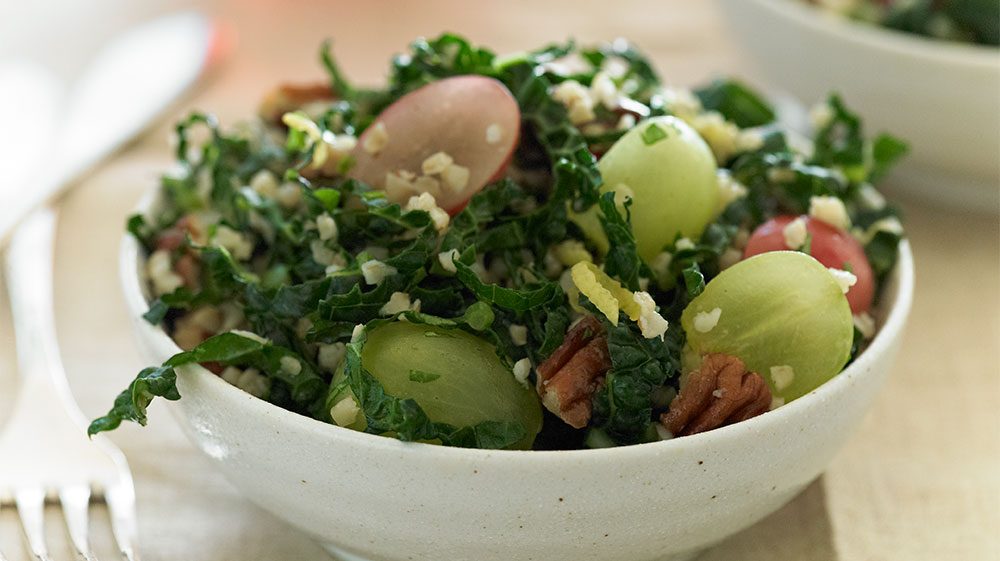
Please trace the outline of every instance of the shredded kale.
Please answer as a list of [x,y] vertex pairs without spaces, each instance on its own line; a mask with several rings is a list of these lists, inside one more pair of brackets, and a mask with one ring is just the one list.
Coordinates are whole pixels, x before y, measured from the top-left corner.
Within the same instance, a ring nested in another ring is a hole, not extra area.
[[[169,400],[176,400],[181,398],[176,386],[176,367],[196,363],[215,363],[257,368],[273,379],[272,383],[281,384],[287,389],[297,410],[314,415],[323,396],[326,385],[307,362],[293,352],[265,341],[230,332],[216,335],[206,340],[193,349],[176,354],[159,367],[153,367],[142,370],[133,382],[116,399],[113,407],[106,415],[93,421],[88,429],[90,435],[117,428],[123,420],[130,420],[145,426],[147,419],[147,408],[155,396]],[[297,371],[288,371],[282,359],[295,361],[300,367]]]
[[654,390],[663,385],[678,373],[682,334],[678,328],[671,328],[665,340],[644,338],[635,323],[628,321],[624,314],[616,327],[600,315],[604,322],[612,364],[602,387],[593,397],[593,427],[604,431],[616,444],[628,444],[641,442],[648,433],[653,421]]
[[600,210],[601,224],[609,241],[610,247],[604,263],[605,272],[619,280],[627,288],[634,291],[639,289],[639,276],[650,277],[648,270],[637,253],[636,242],[629,223],[628,210],[632,203],[631,199],[624,202],[626,216],[622,217],[618,210],[615,200],[615,193],[611,192],[603,194],[599,202]]
[[696,89],[695,93],[705,109],[717,111],[741,128],[755,127],[765,125],[774,121],[776,117],[774,110],[762,97],[740,82],[735,80],[717,79],[704,87]]

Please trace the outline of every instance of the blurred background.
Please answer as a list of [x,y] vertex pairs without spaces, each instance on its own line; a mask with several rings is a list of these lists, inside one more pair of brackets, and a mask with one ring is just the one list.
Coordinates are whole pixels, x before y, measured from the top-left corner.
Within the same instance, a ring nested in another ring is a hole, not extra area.
[[[846,98],[879,132],[896,112],[906,112],[907,125],[930,122],[941,133],[907,137],[922,129],[888,130],[920,144],[914,152],[928,167],[909,167],[887,179],[886,192],[902,207],[917,267],[917,297],[901,357],[872,414],[822,479],[782,511],[708,552],[702,559],[919,560],[1000,559],[1000,416],[1000,230],[997,183],[1000,137],[1000,52],[994,47],[947,44],[866,28],[858,34],[845,33],[846,25],[800,7],[782,14],[758,5],[793,4],[795,0],[706,2],[679,0],[462,2],[458,1],[388,2],[237,0],[197,1],[71,0],[0,1],[0,62],[25,59],[44,65],[69,85],[106,39],[140,21],[184,9],[196,9],[219,18],[234,49],[229,59],[153,128],[89,176],[63,200],[56,264],[57,318],[63,353],[75,395],[89,417],[104,411],[109,397],[144,364],[134,347],[117,280],[117,251],[125,217],[171,159],[168,137],[172,121],[192,107],[211,111],[228,123],[252,114],[263,94],[278,82],[323,79],[317,48],[328,37],[346,73],[359,83],[379,84],[384,78],[389,58],[416,37],[453,30],[502,54],[572,37],[583,43],[627,37],[650,56],[666,84],[691,86],[721,75],[734,75],[790,101],[791,113],[801,120],[823,78],[873,84],[862,57],[886,64],[878,84]],[[195,451],[162,409],[154,406],[155,423],[142,431],[132,426],[115,434],[136,472],[141,534],[147,559],[327,559],[318,546],[241,499]],[[5,415],[16,379],[9,306],[0,302],[0,423]],[[0,513],[0,544],[18,544],[15,517]],[[959,121],[975,142],[933,120]],[[985,112],[963,117],[962,108],[987,99]],[[923,94],[931,96],[935,112],[914,107]],[[951,165],[972,152],[979,155],[975,164]],[[930,75],[935,66],[959,70],[953,75]],[[943,88],[919,81],[922,73]]]

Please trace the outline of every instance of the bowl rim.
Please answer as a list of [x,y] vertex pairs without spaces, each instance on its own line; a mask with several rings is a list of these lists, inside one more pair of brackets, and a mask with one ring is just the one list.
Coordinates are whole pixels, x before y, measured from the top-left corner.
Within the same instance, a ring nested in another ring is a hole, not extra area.
[[925,62],[929,60],[946,66],[958,66],[986,71],[1000,71],[1000,47],[965,42],[936,39],[888,28],[878,25],[855,21],[835,14],[829,14],[800,0],[736,0],[737,3],[753,4],[790,23],[834,38],[861,46],[890,52],[895,55]]
[[[198,364],[190,364],[179,368],[179,375],[194,375],[201,389],[210,388],[215,395],[210,398],[224,400],[234,407],[244,409],[243,415],[267,418],[292,430],[307,432],[321,440],[391,453],[400,453],[432,459],[448,458],[469,461],[480,461],[499,456],[511,461],[525,462],[562,460],[568,462],[577,462],[584,458],[591,462],[615,462],[644,455],[709,448],[720,442],[738,440],[788,421],[801,411],[849,390],[852,378],[863,374],[876,361],[876,357],[889,351],[894,341],[901,337],[912,304],[914,285],[914,265],[909,241],[905,237],[900,243],[896,265],[887,280],[896,283],[895,299],[883,303],[888,311],[884,322],[867,348],[845,369],[811,392],[783,406],[748,420],[687,437],[608,448],[559,450],[507,450],[460,448],[404,441],[345,428],[287,410],[255,397],[228,383]],[[182,351],[160,326],[152,326],[141,318],[149,306],[139,265],[142,251],[137,240],[125,232],[120,243],[119,271],[125,303],[138,335],[165,358]],[[155,187],[143,197],[135,211],[148,216],[159,189]]]

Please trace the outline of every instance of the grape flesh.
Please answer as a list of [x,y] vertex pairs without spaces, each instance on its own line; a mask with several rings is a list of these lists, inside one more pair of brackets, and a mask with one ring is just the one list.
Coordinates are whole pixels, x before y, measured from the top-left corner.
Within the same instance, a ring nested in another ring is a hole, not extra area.
[[519,383],[497,355],[494,347],[486,341],[464,331],[396,321],[372,330],[362,351],[362,364],[383,386],[388,393],[399,398],[411,398],[417,402],[432,421],[445,423],[458,427],[471,426],[484,421],[519,422],[527,433],[523,440],[515,444],[514,448],[529,448],[542,424],[541,407],[535,391]]
[[[601,191],[615,191],[620,205],[627,196],[634,200],[630,208],[632,226],[640,256],[647,261],[651,260],[679,235],[696,240],[714,216],[718,205],[717,166],[711,150],[697,132],[683,121],[673,116],[663,116],[645,120],[621,137],[598,162],[604,183]],[[575,220],[599,248],[608,246],[596,219],[596,208]]]
[[[839,285],[825,266],[806,254],[789,251],[776,251],[753,256],[730,267],[711,280],[700,295],[690,302],[681,317],[689,347],[699,356],[711,353],[723,353],[739,357],[751,371],[758,372],[769,382],[774,396],[790,401],[808,393],[840,372],[849,359],[853,336],[853,322],[849,304]],[[716,323],[711,321],[716,309],[720,310]]]

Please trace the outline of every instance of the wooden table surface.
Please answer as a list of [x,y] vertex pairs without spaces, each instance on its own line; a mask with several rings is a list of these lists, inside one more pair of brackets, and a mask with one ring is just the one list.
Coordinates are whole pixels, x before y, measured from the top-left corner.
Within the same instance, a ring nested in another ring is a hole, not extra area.
[[[779,512],[708,551],[701,560],[919,561],[1000,559],[1000,329],[1000,227],[996,216],[953,212],[900,196],[917,266],[916,301],[896,368],[869,416],[820,480]],[[281,2],[192,3],[224,17],[239,34],[239,47],[231,61],[184,104],[213,111],[228,123],[252,112],[261,93],[278,80],[318,78],[317,46],[330,36],[348,74],[361,82],[378,83],[383,77],[389,55],[401,51],[412,37],[455,29],[503,53],[573,36],[583,42],[629,36],[649,53],[668,83],[691,85],[717,74],[738,73],[753,79],[753,71],[725,31],[714,4],[690,1],[546,2],[299,2],[292,8]],[[58,329],[73,389],[87,415],[101,414],[144,363],[137,353],[117,284],[117,251],[125,216],[168,161],[168,122],[162,123],[80,185],[63,201],[56,270]],[[148,560],[324,560],[330,558],[306,537],[242,499],[182,436],[174,421],[162,406],[152,407],[150,427],[125,426],[112,436],[127,453],[135,472],[144,558]],[[63,30],[74,27],[92,30],[79,38],[82,48],[48,55],[68,75],[102,35],[139,16],[166,11],[161,2],[133,6],[123,0],[104,0],[71,7],[52,25],[38,29],[39,40],[59,46]],[[0,422],[5,416],[16,380],[8,305],[0,302]],[[13,561],[25,559],[12,512],[0,513],[0,546]],[[94,524],[99,547],[108,548],[103,517]],[[53,542],[66,544],[58,528],[50,532]]]

